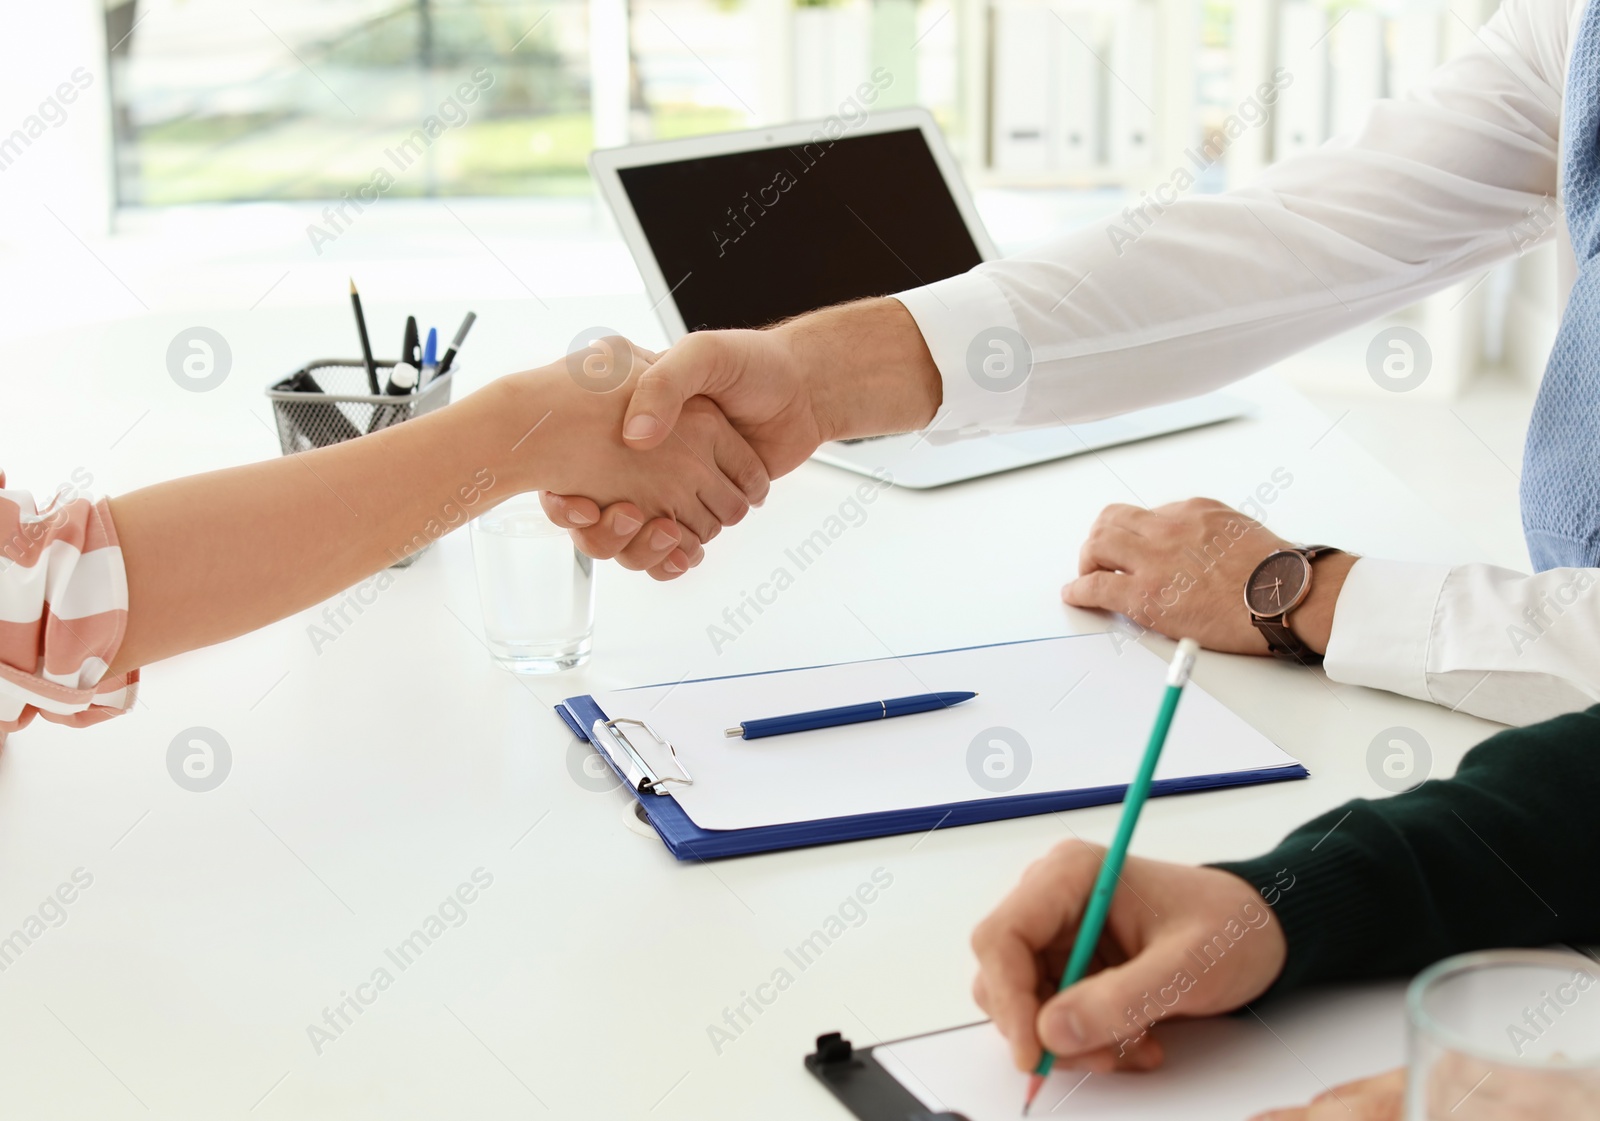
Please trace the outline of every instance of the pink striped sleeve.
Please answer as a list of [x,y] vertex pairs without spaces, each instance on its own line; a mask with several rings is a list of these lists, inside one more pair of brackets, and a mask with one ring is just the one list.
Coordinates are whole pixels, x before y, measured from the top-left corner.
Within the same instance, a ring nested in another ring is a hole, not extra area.
[[4,490],[4,476],[0,474],[0,738],[28,724],[36,714],[54,722],[78,726],[94,723],[126,711],[135,701],[138,671],[108,677],[107,670],[121,644],[127,621],[127,588],[122,556],[107,503],[63,494],[39,510],[28,493]]

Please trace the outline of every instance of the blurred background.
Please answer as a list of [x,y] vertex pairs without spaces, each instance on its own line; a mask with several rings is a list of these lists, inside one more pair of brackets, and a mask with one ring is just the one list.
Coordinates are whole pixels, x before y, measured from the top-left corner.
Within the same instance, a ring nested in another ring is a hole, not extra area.
[[[949,137],[996,240],[1008,252],[1124,207],[1203,147],[1275,70],[1293,76],[1279,103],[1231,143],[1195,189],[1214,192],[1248,180],[1267,165],[1356,127],[1372,99],[1398,94],[1470,40],[1495,6],[1487,0],[1375,4],[1289,0],[410,0],[55,0],[7,10],[14,58],[0,77],[0,294],[12,332],[69,329],[74,323],[179,308],[327,302],[351,272],[382,279],[392,297],[445,285],[460,298],[596,295],[643,288],[592,187],[584,163],[592,148],[833,115],[876,70],[893,77],[878,105],[929,107]],[[1318,346],[1280,369],[1415,487],[1497,543],[1514,523],[1516,472],[1531,397],[1555,328],[1553,255],[1546,246],[1394,317],[1420,330],[1431,352],[1430,376],[1412,392],[1392,393],[1368,373],[1367,346],[1382,323]],[[327,204],[366,189],[382,197],[351,222],[328,217]],[[568,340],[542,337],[530,319],[528,364],[555,358]]]

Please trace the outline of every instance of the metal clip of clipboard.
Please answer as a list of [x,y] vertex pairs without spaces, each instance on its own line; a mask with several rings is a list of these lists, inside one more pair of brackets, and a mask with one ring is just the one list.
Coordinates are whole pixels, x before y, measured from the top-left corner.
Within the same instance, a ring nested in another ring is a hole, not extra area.
[[[601,729],[605,730],[611,742],[621,747],[629,762],[627,778],[634,783],[635,789],[641,793],[648,791],[657,795],[668,795],[667,784],[693,785],[694,780],[677,754],[675,746],[646,722],[627,718],[595,721],[591,734],[596,743],[600,742]],[[643,729],[659,745],[665,746],[671,757],[672,763],[683,777],[658,775],[631,741],[620,725],[631,725]]]

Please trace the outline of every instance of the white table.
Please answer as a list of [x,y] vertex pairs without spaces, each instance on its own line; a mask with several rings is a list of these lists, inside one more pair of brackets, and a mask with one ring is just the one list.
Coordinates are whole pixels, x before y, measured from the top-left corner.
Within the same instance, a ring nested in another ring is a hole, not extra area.
[[[816,1034],[835,1028],[864,1043],[974,1019],[967,934],[1035,856],[1067,837],[1108,838],[1117,806],[719,863],[682,865],[622,822],[629,795],[579,782],[584,755],[548,705],[587,689],[1104,628],[1105,618],[1063,608],[1057,596],[1094,512],[1111,500],[1156,503],[1200,493],[1238,502],[1282,467],[1294,477],[1268,509],[1275,530],[1394,557],[1473,559],[1451,531],[1303,401],[1266,377],[1246,384],[1261,417],[931,492],[890,491],[738,639],[715,654],[706,631],[856,487],[858,477],[813,464],[778,484],[765,508],[717,542],[700,570],[668,587],[610,567],[602,573],[594,663],[562,678],[518,679],[492,666],[483,646],[467,541],[445,538],[318,653],[307,633],[320,608],[234,642],[150,668],[136,713],[79,732],[36,723],[0,753],[0,938],[81,866],[94,883],[0,973],[0,1114],[9,1117],[333,1118],[464,1117],[831,1119],[843,1116],[799,1065]],[[345,307],[198,316],[231,340],[236,369],[216,392],[192,395],[166,377],[164,349],[185,318],[160,315],[28,342],[6,368],[0,440],[13,485],[45,491],[87,466],[101,491],[277,453],[261,388],[307,358],[348,349]],[[1140,854],[1193,861],[1256,854],[1301,821],[1352,796],[1383,796],[1365,761],[1375,733],[1399,724],[1423,733],[1441,775],[1493,725],[1263,660],[1206,655],[1195,678],[1311,768],[1311,780],[1153,800],[1134,844]],[[653,341],[643,299],[553,302],[550,312],[486,303],[464,367],[471,378],[557,354],[580,328],[603,322]],[[894,881],[853,927],[718,1054],[707,1034],[877,868]],[[193,725],[216,730],[232,749],[232,772],[210,793],[182,790],[167,773],[168,743]],[[494,880],[403,972],[386,955],[480,867]],[[394,983],[317,1054],[306,1029],[382,965]],[[454,324],[462,306],[440,304],[438,322]]]

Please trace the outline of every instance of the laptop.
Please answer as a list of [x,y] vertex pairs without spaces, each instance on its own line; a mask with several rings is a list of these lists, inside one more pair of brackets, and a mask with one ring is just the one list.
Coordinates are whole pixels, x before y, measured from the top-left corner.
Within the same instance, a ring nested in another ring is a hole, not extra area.
[[[984,228],[940,130],[926,109],[910,108],[594,151],[590,169],[641,272],[649,297],[670,341],[695,330],[761,327],[812,310],[855,299],[887,295],[962,273],[999,255]],[[931,488],[1239,417],[1251,411],[1246,403],[1223,394],[1212,394],[1095,422],[937,443],[915,433],[823,444],[813,458],[857,473],[890,477],[900,487]]]

